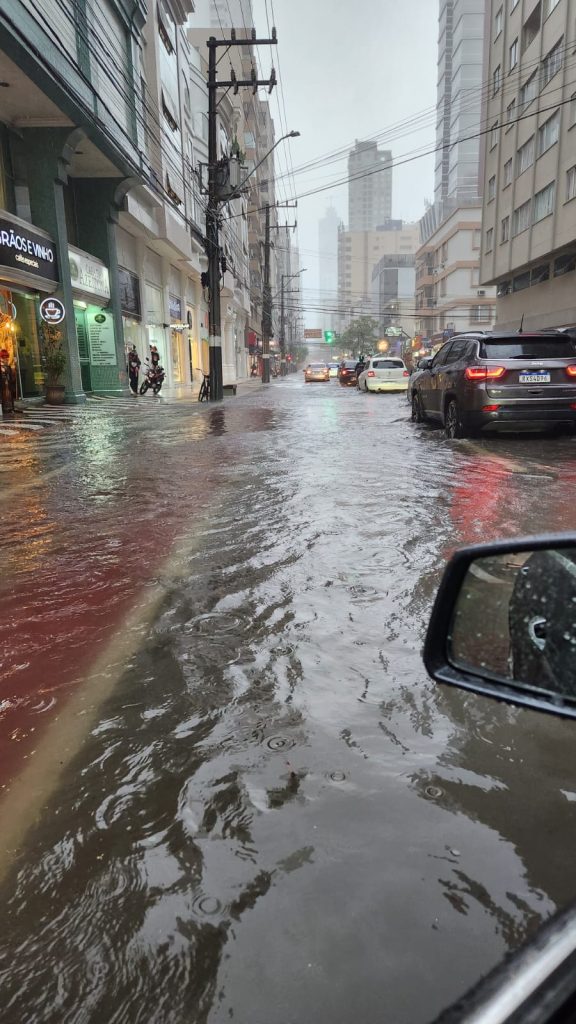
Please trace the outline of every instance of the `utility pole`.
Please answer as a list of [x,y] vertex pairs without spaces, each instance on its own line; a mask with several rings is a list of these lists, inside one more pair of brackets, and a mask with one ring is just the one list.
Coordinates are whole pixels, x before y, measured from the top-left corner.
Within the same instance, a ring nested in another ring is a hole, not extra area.
[[[272,295],[270,283],[270,252],[272,245],[271,239],[270,204],[266,204],[265,209],[264,271],[262,314],[262,383],[270,383],[270,341],[272,334]],[[297,202],[275,203],[275,208],[289,208],[297,206]],[[274,225],[275,230],[279,229],[280,225]]]
[[262,383],[270,383],[270,340],[272,332],[272,296],[270,284],[270,250],[271,246],[270,233],[270,205],[266,203],[265,213],[264,271],[262,323]]
[[229,160],[218,161],[217,134],[217,113],[218,103],[216,93],[219,88],[233,89],[236,95],[241,87],[250,87],[255,95],[259,87],[267,86],[270,92],[276,83],[276,75],[273,67],[269,80],[259,80],[253,66],[251,78],[247,80],[239,80],[232,68],[230,81],[217,81],[217,49],[223,47],[229,49],[233,47],[277,44],[276,29],[272,28],[272,39],[257,39],[255,28],[251,33],[251,37],[247,39],[237,39],[235,30],[231,28],[230,39],[218,39],[213,36],[207,40],[209,54],[208,69],[208,199],[206,215],[206,226],[209,290],[209,353],[210,397],[212,401],[220,401],[223,397],[220,279],[221,258],[218,209],[220,203],[237,197],[242,193],[237,189],[231,188],[229,174],[227,184],[223,188],[222,179],[223,162],[229,168]]

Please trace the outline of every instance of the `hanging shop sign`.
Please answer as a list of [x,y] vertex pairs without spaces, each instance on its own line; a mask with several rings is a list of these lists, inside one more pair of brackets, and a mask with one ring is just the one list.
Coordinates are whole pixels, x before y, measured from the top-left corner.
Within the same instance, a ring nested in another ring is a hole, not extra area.
[[18,222],[0,218],[0,266],[19,270],[50,281],[59,281],[55,247],[52,241],[45,236],[24,227]]
[[123,314],[137,319],[141,319],[141,304],[139,280],[137,276],[122,267],[118,267],[118,277],[121,308]]
[[40,304],[40,314],[42,319],[47,323],[51,325],[59,325],[65,318],[66,313],[64,305],[59,299],[53,298],[45,298]]
[[109,274],[108,269],[102,262],[90,256],[75,249],[68,249],[71,283],[74,290],[108,300],[110,296]]
[[94,366],[108,366],[117,365],[114,325],[112,314],[98,311],[97,307],[89,307],[85,316],[86,327],[90,356],[90,363]]

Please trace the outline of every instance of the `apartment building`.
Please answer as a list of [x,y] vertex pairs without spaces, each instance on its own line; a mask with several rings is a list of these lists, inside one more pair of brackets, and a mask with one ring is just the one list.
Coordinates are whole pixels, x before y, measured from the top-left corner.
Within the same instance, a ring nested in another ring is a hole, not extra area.
[[490,0],[490,41],[486,62],[486,124],[481,281],[497,285],[496,327],[506,329],[535,329],[576,324],[576,78],[573,56],[576,45],[576,0]]
[[438,228],[419,249],[416,258],[416,333],[436,344],[454,333],[467,330],[489,330],[493,328],[495,299],[493,290],[480,285],[479,259],[481,244],[481,208],[479,200],[467,207],[462,199],[451,215],[445,216]]
[[416,332],[436,344],[456,331],[481,326],[487,328],[493,325],[495,289],[480,286],[480,246],[482,215],[482,149],[481,140],[483,65],[486,36],[486,0],[439,0],[436,157],[433,201],[420,221],[421,243],[416,259]]
[[338,268],[339,328],[344,329],[350,319],[360,315],[372,315],[375,311],[373,304],[372,275],[375,267],[384,255],[414,255],[419,245],[419,224],[404,223],[400,220],[389,220],[373,231],[350,231],[340,230],[338,234]]
[[414,332],[415,254],[402,253],[402,254],[382,256],[372,271],[372,307],[378,320],[381,335],[398,336],[403,334],[410,338]]
[[374,140],[356,141],[354,148],[350,151],[348,161],[348,176],[349,180],[348,193],[349,204],[348,217],[348,227],[350,231],[372,231],[391,219],[392,213],[392,153],[388,150],[380,150]]

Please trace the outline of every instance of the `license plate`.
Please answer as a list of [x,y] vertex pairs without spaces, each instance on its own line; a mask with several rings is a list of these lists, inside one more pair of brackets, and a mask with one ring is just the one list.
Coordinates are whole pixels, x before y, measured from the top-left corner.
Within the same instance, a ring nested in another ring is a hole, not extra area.
[[541,372],[529,373],[519,373],[519,382],[525,384],[544,383],[549,383],[551,379],[550,372],[539,371]]

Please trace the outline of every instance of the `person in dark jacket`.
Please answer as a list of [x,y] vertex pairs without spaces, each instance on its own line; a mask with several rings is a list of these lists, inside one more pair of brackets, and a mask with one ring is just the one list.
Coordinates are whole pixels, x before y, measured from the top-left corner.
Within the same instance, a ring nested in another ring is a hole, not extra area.
[[139,369],[141,365],[141,361],[138,355],[135,344],[134,346],[133,344],[128,354],[128,370],[130,386],[131,390],[136,394],[138,394],[138,389]]

